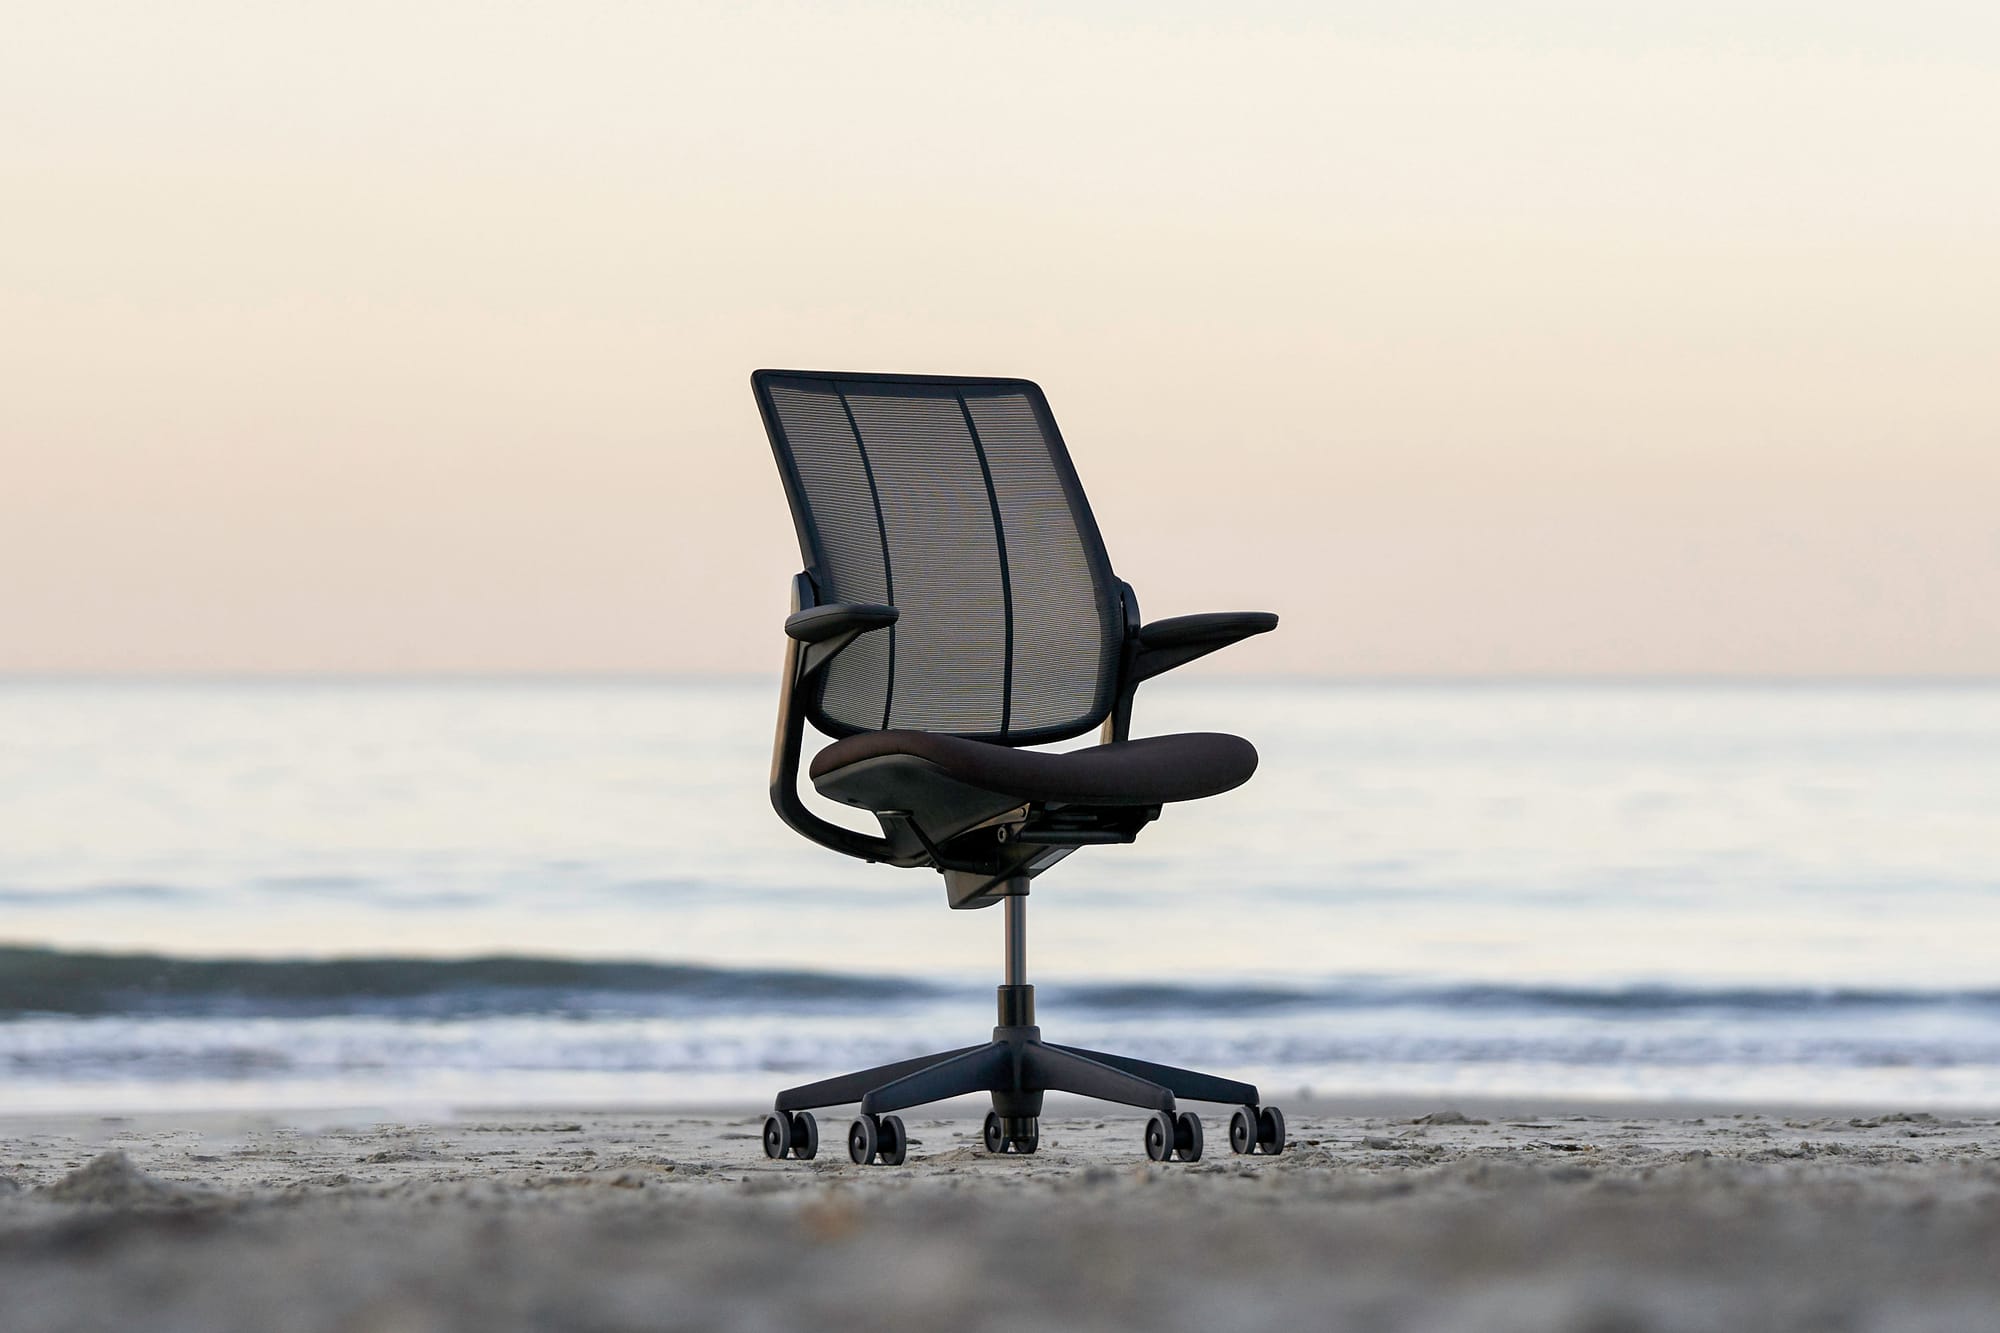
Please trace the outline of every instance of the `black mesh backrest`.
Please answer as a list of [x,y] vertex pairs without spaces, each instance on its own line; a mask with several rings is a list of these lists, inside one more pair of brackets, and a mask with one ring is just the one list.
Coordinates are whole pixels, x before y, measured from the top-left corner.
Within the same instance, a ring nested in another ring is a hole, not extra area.
[[805,561],[823,602],[885,603],[901,611],[894,627],[865,635],[831,663],[807,706],[814,725],[835,736],[895,727],[1028,745],[1078,735],[1098,725],[1111,708],[1122,628],[1121,599],[1093,519],[1040,389],[1030,381],[759,371],[753,384],[787,489]]

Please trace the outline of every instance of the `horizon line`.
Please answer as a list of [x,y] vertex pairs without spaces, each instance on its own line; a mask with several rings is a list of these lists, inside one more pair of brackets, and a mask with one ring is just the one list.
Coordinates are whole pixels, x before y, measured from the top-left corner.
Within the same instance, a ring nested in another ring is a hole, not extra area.
[[[1965,687],[2000,686],[2000,672],[1575,672],[1277,672],[1214,673],[1167,682],[1172,686],[1225,687],[1234,684],[1272,683],[1370,687],[1397,686],[1849,686],[1906,686]],[[320,670],[282,669],[19,671],[0,669],[0,687],[51,684],[159,685],[634,684],[775,682],[778,672],[748,669],[732,670]]]

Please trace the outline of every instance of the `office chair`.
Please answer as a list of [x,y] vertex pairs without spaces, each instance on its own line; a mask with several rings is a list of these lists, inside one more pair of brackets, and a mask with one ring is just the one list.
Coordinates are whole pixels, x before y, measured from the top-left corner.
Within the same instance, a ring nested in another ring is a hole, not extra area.
[[[751,380],[785,487],[806,567],[795,579],[769,793],[782,821],[820,846],[867,861],[940,871],[951,909],[1004,906],[1004,970],[992,1040],[780,1091],[762,1132],[769,1158],[812,1159],[819,1148],[813,1109],[860,1102],[847,1139],[852,1161],[902,1164],[909,1141],[898,1110],[983,1091],[993,1098],[982,1136],[989,1152],[1034,1153],[1045,1092],[1064,1092],[1150,1110],[1143,1141],[1149,1159],[1196,1161],[1202,1154],[1201,1120],[1176,1100],[1236,1104],[1228,1138],[1236,1153],[1284,1151],[1285,1120],[1249,1083],[1041,1040],[1026,972],[1026,904],[1032,880],[1080,847],[1132,842],[1168,803],[1212,796],[1247,782],[1258,761],[1249,741],[1215,732],[1129,738],[1134,692],[1143,681],[1277,624],[1273,614],[1235,611],[1142,622],[1133,588],[1117,579],[1041,388],[1026,380],[759,370]],[[813,758],[808,775],[819,794],[873,814],[880,836],[844,828],[809,811],[797,791],[806,722],[835,740]],[[1102,744],[1062,754],[1028,748],[1100,729]]]

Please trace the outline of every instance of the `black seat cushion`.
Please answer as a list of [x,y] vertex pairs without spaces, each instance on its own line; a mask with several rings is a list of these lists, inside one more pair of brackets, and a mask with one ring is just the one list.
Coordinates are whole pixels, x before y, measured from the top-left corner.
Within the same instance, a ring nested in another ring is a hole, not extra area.
[[1027,801],[1137,806],[1196,799],[1225,792],[1245,783],[1255,772],[1259,757],[1251,743],[1237,736],[1217,733],[1189,733],[1158,736],[1059,753],[1020,749],[943,734],[909,730],[886,730],[858,734],[829,745],[812,760],[809,772],[816,784],[853,764],[893,754],[923,759],[959,783]]

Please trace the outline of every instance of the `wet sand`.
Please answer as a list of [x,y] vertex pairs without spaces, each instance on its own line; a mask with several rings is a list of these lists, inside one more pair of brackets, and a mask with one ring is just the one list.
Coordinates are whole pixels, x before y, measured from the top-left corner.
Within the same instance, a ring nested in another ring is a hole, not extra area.
[[751,1112],[470,1112],[432,1123],[376,1123],[361,1115],[0,1118],[0,1330],[298,1330],[1049,1330],[1179,1329],[1536,1330],[1978,1330],[2000,1328],[2000,1122],[1989,1115],[1397,1102],[1290,1108],[1292,1148],[1281,1158],[1231,1156],[1224,1117],[1204,1107],[1208,1150],[1200,1163],[1147,1163],[1137,1115],[1052,1106],[1036,1156],[990,1158],[979,1144],[978,1106],[906,1117],[915,1144],[904,1167],[854,1166],[844,1156],[845,1117],[824,1117],[817,1161],[767,1162]]

